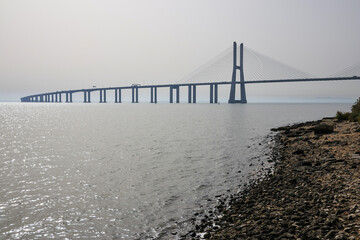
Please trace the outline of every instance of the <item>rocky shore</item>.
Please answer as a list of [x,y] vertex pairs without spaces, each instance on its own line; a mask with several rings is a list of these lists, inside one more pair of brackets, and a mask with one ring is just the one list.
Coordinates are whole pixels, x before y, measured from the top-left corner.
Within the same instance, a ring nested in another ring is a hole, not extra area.
[[294,125],[271,130],[279,132],[277,136],[278,142],[277,159],[273,173],[238,196],[232,199],[229,205],[220,204],[217,208],[215,217],[206,217],[199,222],[191,232],[184,236],[185,239],[312,239],[360,239],[360,127],[359,123],[339,122],[335,119],[327,119]]

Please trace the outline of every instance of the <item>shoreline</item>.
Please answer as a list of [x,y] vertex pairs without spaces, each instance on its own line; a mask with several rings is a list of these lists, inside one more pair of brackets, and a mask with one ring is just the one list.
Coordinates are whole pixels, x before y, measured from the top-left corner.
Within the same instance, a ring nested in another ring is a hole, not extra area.
[[360,123],[340,122],[332,118],[325,118],[321,120],[302,123],[271,130],[280,132],[275,137],[277,142],[273,151],[273,156],[275,163],[273,173],[253,184],[239,195],[229,199],[229,205],[220,202],[215,217],[202,219],[183,239],[360,239]]

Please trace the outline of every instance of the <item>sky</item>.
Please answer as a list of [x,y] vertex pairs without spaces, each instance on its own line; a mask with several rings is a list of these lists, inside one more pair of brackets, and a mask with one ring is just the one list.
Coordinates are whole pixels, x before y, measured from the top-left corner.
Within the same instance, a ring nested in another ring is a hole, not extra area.
[[[245,46],[306,72],[319,76],[327,76],[348,66],[360,62],[360,1],[355,0],[211,0],[22,0],[0,0],[0,101],[18,101],[21,96],[51,91],[89,88],[93,87],[126,86],[135,83],[143,84],[160,83],[175,83],[232,45],[233,41],[243,42]],[[247,97],[276,97],[281,96],[298,98],[327,97],[356,99],[360,93],[360,81],[349,82],[306,84],[280,84],[263,86],[257,85],[249,86]]]

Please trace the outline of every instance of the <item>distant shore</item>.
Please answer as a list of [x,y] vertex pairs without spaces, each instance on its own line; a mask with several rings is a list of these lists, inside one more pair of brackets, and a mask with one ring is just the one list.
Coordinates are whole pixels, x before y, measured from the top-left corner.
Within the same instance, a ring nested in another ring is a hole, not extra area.
[[360,239],[360,124],[348,122],[339,122],[335,119],[328,118],[323,120],[297,124],[272,130],[279,131],[277,136],[278,146],[276,155],[281,157],[276,160],[274,172],[259,183],[255,184],[239,196],[232,199],[229,206],[219,205],[217,209],[219,214],[214,218],[203,219],[193,230],[186,235],[185,239],[323,239]]

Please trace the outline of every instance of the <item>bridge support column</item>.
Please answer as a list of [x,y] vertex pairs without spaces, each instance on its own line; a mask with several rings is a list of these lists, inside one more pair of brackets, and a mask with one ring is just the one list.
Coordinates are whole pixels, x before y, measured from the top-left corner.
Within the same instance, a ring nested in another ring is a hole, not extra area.
[[150,90],[150,96],[151,94],[150,99],[150,103],[154,103],[153,94],[154,94],[154,90],[152,89],[155,87],[151,87]]
[[87,94],[85,90],[84,93],[84,103],[87,103],[87,95],[86,97]]
[[74,102],[72,100],[72,92],[69,93],[70,97],[70,103]]
[[188,103],[191,103],[192,98],[191,97],[191,85],[188,85]]
[[210,84],[210,103],[213,103],[213,84]]
[[104,88],[103,93],[104,91],[103,98],[103,102],[106,103],[107,102],[106,95],[106,91]]
[[87,96],[88,97],[87,102],[90,103],[91,101],[91,91],[88,91]]
[[140,102],[138,100],[138,87],[136,87],[136,103]]
[[214,84],[214,88],[215,86],[214,91],[214,96],[215,94],[214,99],[214,103],[218,103],[218,84]]
[[154,87],[154,103],[157,103],[157,87]]
[[115,100],[114,98],[116,104],[117,102],[118,104],[118,90],[116,89],[114,90],[115,94]]
[[63,94],[59,93],[59,101],[61,104],[62,100],[62,95]]
[[132,89],[132,103],[136,102],[135,101],[135,98],[134,93],[135,95],[135,90],[133,86]]
[[173,103],[173,87],[170,86],[170,101],[168,102]]
[[180,87],[178,86],[174,89],[176,89],[176,103],[180,103]]
[[122,101],[121,93],[121,89],[118,89],[118,94],[119,92],[118,97],[118,103],[121,103]]
[[54,94],[51,94],[51,102],[54,102]]
[[99,102],[102,103],[103,101],[103,94],[101,88],[100,91],[100,97]]
[[196,85],[193,85],[193,103],[196,103]]
[[66,103],[70,102],[69,101],[69,93],[67,91],[66,96]]

